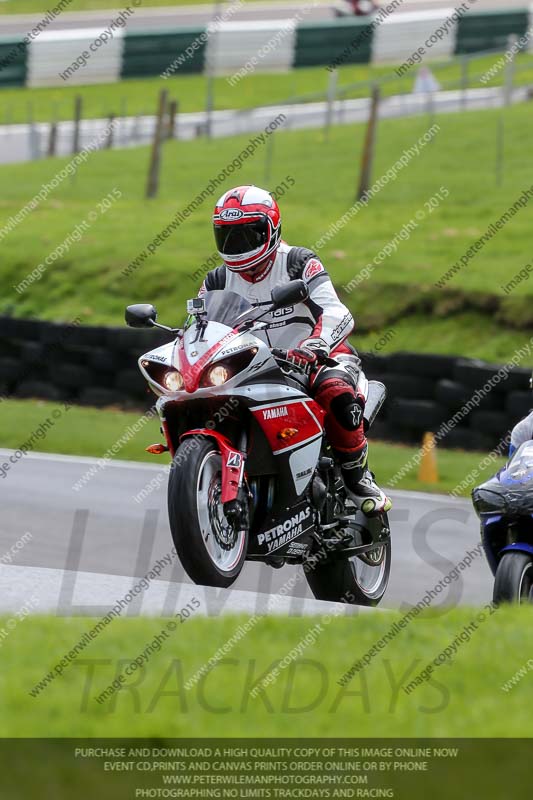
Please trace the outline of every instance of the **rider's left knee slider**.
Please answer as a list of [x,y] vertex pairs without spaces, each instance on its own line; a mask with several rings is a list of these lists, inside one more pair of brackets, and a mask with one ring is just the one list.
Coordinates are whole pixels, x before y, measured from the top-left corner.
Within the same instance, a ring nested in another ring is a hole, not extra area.
[[362,423],[364,410],[362,405],[353,394],[346,392],[332,399],[330,406],[331,411],[342,427],[349,431],[356,431]]

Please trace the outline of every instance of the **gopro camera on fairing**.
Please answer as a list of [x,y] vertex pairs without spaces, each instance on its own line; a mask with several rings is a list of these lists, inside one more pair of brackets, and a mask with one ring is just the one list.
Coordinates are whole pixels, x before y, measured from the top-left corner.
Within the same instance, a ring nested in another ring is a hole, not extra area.
[[193,298],[188,300],[187,301],[187,313],[191,315],[195,315],[200,314],[205,312],[205,302],[204,298]]

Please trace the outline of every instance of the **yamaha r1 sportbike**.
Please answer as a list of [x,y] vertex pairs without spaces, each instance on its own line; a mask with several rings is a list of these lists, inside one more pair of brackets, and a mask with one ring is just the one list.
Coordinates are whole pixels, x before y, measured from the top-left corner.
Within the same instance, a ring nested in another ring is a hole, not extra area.
[[[182,331],[158,324],[154,307],[146,303],[127,307],[126,322],[133,327],[157,326],[177,336],[175,340],[139,357],[139,368],[158,399],[156,405],[166,442],[146,448],[152,452],[169,451],[173,459],[168,486],[168,511],[171,532],[179,558],[191,579],[198,584],[227,587],[234,582],[247,560],[263,562],[277,568],[287,564],[303,564],[308,582],[316,598],[372,606],[380,601],[387,587],[391,558],[390,531],[386,513],[367,518],[350,500],[324,434],[324,411],[309,395],[309,376],[286,360],[286,351],[275,351],[254,334],[275,325],[263,320],[266,315],[307,299],[306,283],[296,280],[272,290],[272,304],[262,312],[232,291],[213,291],[187,302],[188,318]],[[359,386],[366,396],[365,427],[369,429],[385,398],[385,386],[368,380],[359,372]],[[322,364],[336,364],[331,358],[323,358]]]
[[533,602],[533,441],[523,443],[513,455],[509,463],[492,478],[473,490],[472,495],[474,507],[481,521],[481,535],[487,560],[495,578],[493,597],[495,603],[509,602],[528,603]]

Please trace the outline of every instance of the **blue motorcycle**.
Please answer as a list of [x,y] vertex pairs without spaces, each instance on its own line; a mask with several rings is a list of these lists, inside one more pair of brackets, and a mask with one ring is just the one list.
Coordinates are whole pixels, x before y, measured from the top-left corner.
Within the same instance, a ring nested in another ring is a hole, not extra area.
[[481,537],[488,563],[495,577],[493,599],[496,604],[508,602],[519,603],[533,603],[533,440],[522,444],[504,468],[493,477],[472,491],[472,499],[475,510],[481,521]]

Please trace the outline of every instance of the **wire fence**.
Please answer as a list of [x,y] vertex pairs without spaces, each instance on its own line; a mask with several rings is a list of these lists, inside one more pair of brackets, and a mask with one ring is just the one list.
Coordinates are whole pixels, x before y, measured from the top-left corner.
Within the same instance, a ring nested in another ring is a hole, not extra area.
[[[274,107],[289,107],[295,111],[287,116],[286,128],[305,126],[299,108],[310,108],[312,104],[322,104],[323,108],[315,111],[321,120],[316,127],[322,125],[327,132],[332,124],[358,121],[356,101],[361,101],[361,112],[365,109],[373,92],[377,86],[383,104],[396,105],[389,115],[394,116],[425,111],[432,117],[440,109],[433,101],[438,92],[460,92],[460,109],[480,108],[480,98],[486,97],[485,107],[504,106],[511,102],[517,89],[524,89],[515,99],[522,100],[533,96],[533,53],[523,52],[508,57],[514,41],[510,36],[507,48],[459,56],[421,66],[417,73],[399,76],[392,67],[371,68],[369,78],[340,84],[344,71],[324,71],[323,87],[312,92],[291,95],[267,102],[238,109],[216,110],[217,79],[211,84],[210,108],[184,114],[180,113],[179,98],[175,101],[172,117],[167,124],[167,138],[193,139],[205,136],[247,133],[262,123],[264,114]],[[71,96],[64,100],[55,100],[51,103],[48,122],[37,121],[32,101],[28,100],[24,133],[27,139],[23,157],[18,158],[16,147],[14,157],[6,160],[35,160],[46,156],[63,155],[69,150],[71,138],[80,138]],[[150,142],[154,135],[159,84],[155,82],[152,108],[134,112],[128,97],[120,97],[112,110],[102,104],[100,120],[113,121],[113,135],[101,146],[109,148],[136,146]],[[0,105],[0,123],[4,145],[9,148],[10,140],[21,136],[20,106],[8,100]],[[79,124],[84,126],[85,134],[89,136],[96,121],[93,103],[89,120],[80,115]],[[73,101],[81,107],[82,89]]]

